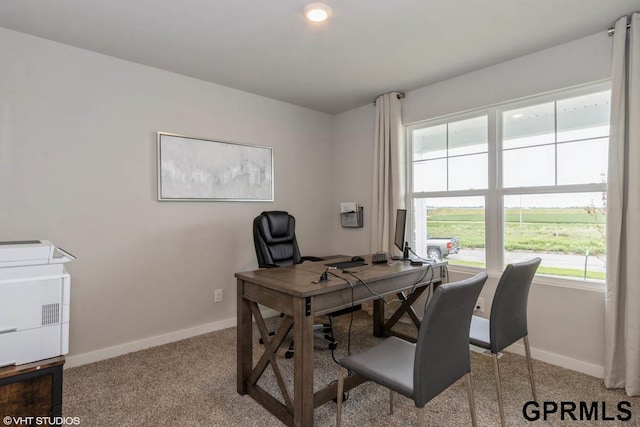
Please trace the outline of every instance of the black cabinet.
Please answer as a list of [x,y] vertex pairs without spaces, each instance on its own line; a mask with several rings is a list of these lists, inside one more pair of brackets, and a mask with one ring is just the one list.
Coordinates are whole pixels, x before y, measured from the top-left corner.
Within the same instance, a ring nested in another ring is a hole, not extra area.
[[[58,357],[21,365],[0,368],[0,417],[5,425],[13,425],[13,418],[33,417],[31,425],[36,425],[35,417],[62,417],[62,389],[64,356]],[[8,417],[12,417],[11,422],[7,423]],[[28,425],[22,421],[19,425]]]

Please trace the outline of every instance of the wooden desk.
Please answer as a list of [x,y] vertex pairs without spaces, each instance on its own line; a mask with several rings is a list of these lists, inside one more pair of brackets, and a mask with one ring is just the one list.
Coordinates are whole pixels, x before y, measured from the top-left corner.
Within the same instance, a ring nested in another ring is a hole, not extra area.
[[[236,273],[237,284],[237,390],[240,395],[248,394],[288,426],[313,426],[313,409],[336,397],[337,385],[333,384],[315,392],[313,385],[314,317],[336,311],[365,301],[379,299],[355,278],[338,270],[331,272],[350,281],[354,288],[344,280],[330,275],[328,282],[314,283],[327,268],[323,262],[307,262],[295,266],[267,269]],[[381,336],[391,334],[390,329],[404,312],[408,314],[418,327],[420,322],[410,305],[430,284],[442,281],[444,263],[414,267],[402,262],[372,265],[369,255],[364,260],[371,265],[351,268],[376,294],[384,295],[397,294],[403,304],[388,322],[384,324],[384,305],[376,301],[374,308],[374,335]],[[289,390],[279,367],[276,352],[292,328],[295,343],[293,393]],[[258,303],[284,313],[284,319],[273,337],[269,336],[264,320],[258,308]],[[270,363],[283,398],[283,403],[256,384]],[[253,342],[252,318],[254,318],[264,344],[265,350],[255,367],[252,360]],[[363,382],[357,378],[347,378],[344,385],[346,391]],[[405,291],[415,291],[407,296]]]

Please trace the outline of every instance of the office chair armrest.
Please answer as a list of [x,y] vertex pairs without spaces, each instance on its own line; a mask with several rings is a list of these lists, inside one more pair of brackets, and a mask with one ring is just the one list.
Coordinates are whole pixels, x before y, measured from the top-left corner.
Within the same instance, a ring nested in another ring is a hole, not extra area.
[[304,256],[300,258],[302,262],[307,261],[317,262],[318,261],[322,261],[325,259],[313,256]]

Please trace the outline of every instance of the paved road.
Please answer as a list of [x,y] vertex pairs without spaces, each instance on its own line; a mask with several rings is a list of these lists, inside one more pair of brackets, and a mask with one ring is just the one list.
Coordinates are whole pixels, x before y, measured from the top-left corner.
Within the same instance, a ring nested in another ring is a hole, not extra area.
[[[543,260],[544,265],[549,267],[570,268],[583,270],[585,265],[585,255],[577,255],[550,253],[546,253],[540,254],[532,252],[520,251],[514,251],[510,252],[505,252],[505,262],[508,263],[520,261],[536,256],[540,256]],[[478,261],[485,262],[485,257],[484,250],[466,249],[461,249],[457,255],[449,255],[450,260],[461,259],[473,261]],[[589,271],[605,271],[606,261],[606,256],[587,256],[587,267]]]

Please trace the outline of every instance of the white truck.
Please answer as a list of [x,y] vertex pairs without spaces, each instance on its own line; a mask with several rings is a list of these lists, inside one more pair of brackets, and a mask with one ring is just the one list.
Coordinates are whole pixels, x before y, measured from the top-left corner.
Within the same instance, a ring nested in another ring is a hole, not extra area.
[[459,249],[459,243],[458,238],[454,237],[433,237],[427,236],[427,256],[432,259],[437,259],[446,258],[450,254],[457,254]]

